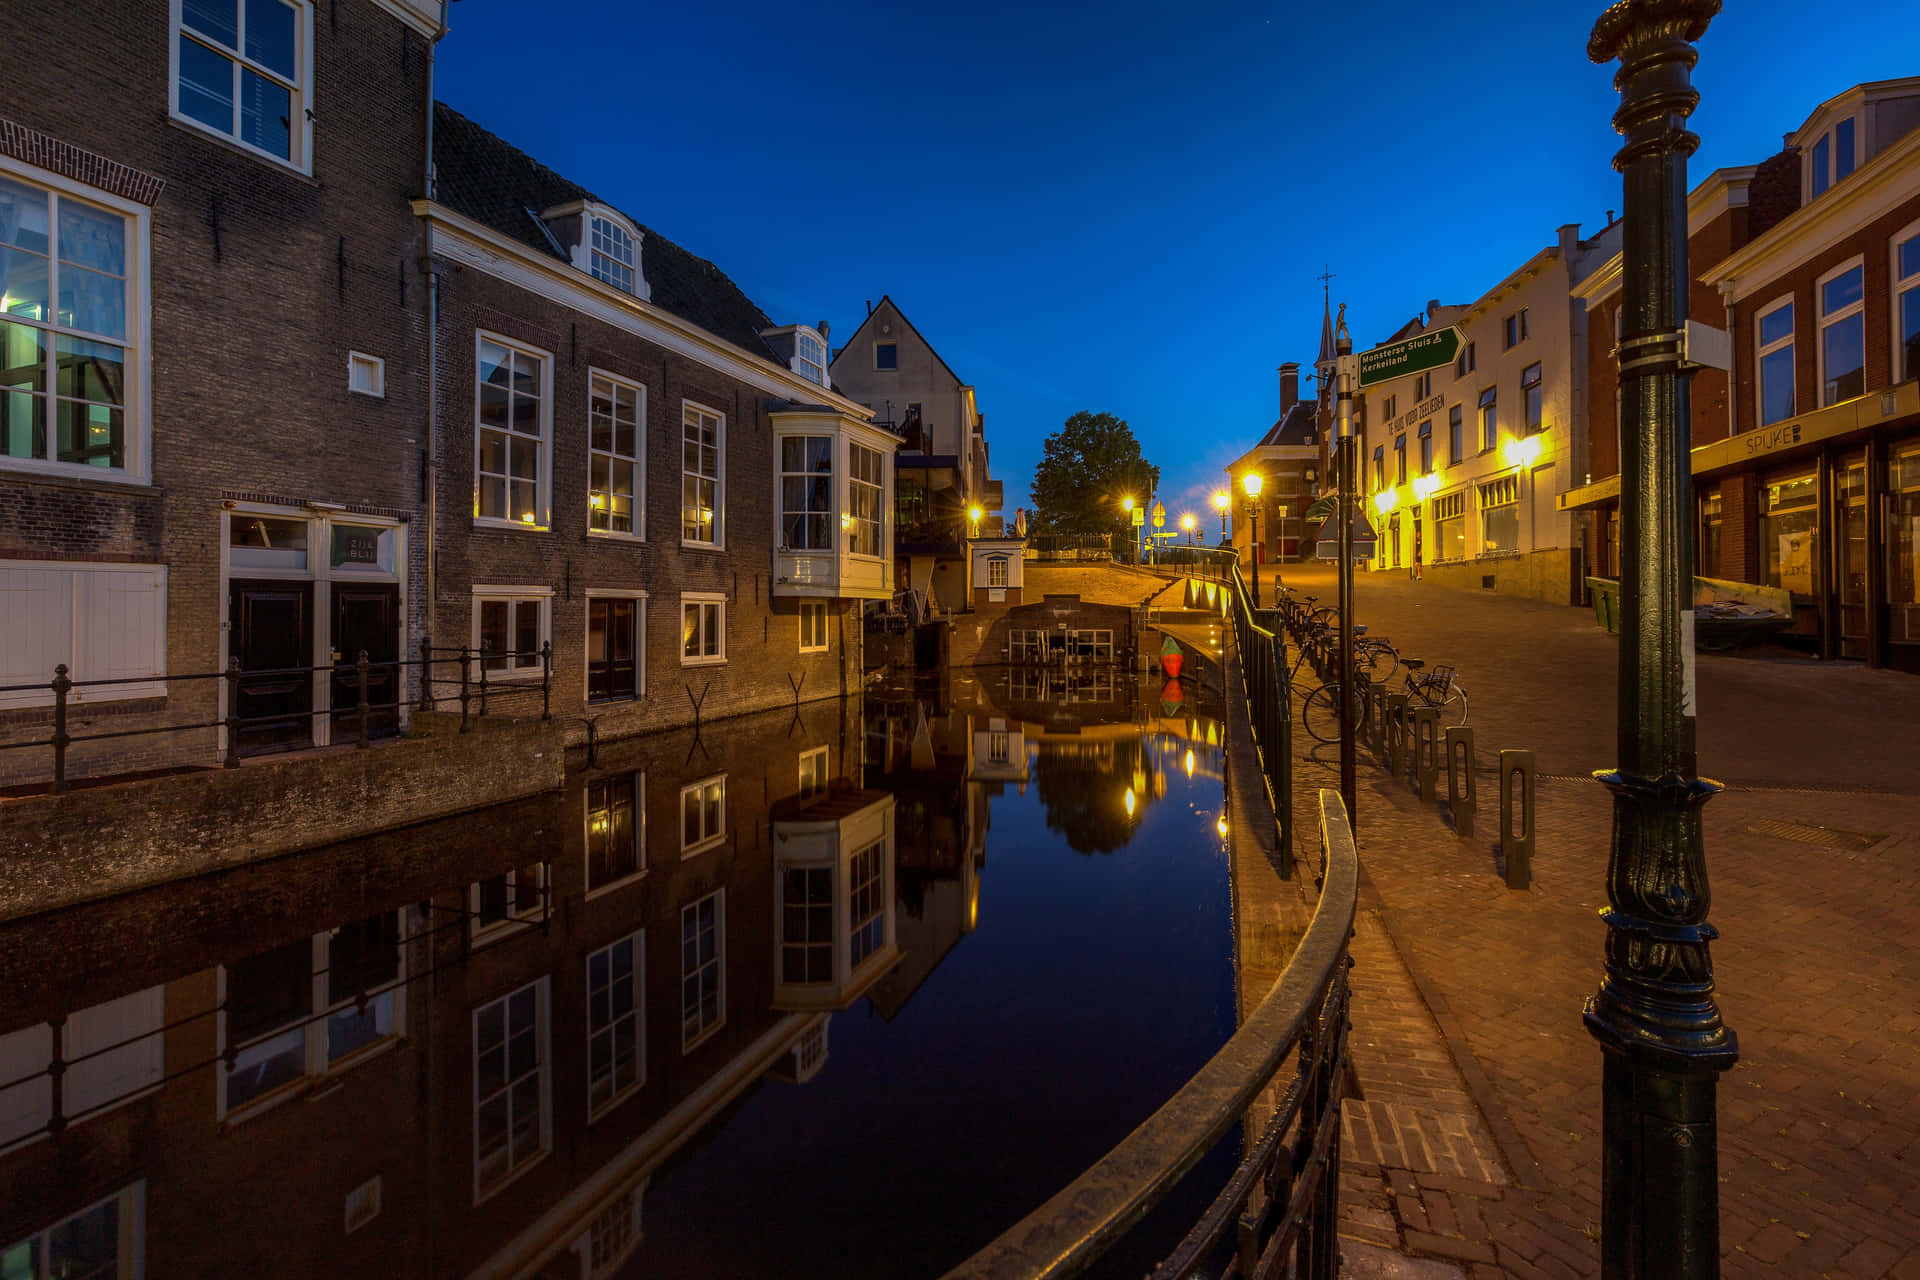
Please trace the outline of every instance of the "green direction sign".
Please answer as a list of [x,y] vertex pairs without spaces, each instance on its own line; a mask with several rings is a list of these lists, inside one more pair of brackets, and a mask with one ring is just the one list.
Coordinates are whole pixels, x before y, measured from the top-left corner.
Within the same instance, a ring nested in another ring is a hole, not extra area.
[[1447,326],[1363,352],[1359,357],[1359,386],[1363,388],[1443,366],[1455,362],[1464,340],[1456,326]]

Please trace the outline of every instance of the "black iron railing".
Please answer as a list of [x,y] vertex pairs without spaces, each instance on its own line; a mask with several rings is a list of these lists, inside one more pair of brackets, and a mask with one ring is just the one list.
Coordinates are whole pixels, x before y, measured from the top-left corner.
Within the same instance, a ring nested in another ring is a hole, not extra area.
[[[473,717],[488,715],[489,701],[510,691],[524,698],[539,690],[542,720],[551,719],[552,648],[549,641],[536,650],[500,651],[438,647],[423,639],[418,658],[371,661],[363,649],[352,662],[267,669],[243,669],[235,658],[225,671],[160,673],[132,678],[73,680],[66,664],[58,664],[48,682],[0,686],[0,695],[46,692],[51,698],[50,730],[47,737],[0,743],[0,751],[42,748],[51,750],[51,790],[57,794],[69,789],[69,753],[75,745],[212,729],[224,731],[223,767],[238,768],[243,753],[242,738],[247,731],[272,731],[323,718],[351,726],[352,741],[363,749],[374,741],[376,716],[382,724],[396,723],[401,709],[428,711],[456,703],[461,713],[460,732],[469,731]],[[68,727],[72,710],[112,705],[75,700],[75,691],[111,687],[126,700],[155,696],[138,691],[141,686],[165,687],[199,681],[219,681],[227,713],[212,719],[174,720],[122,730],[73,734]],[[325,673],[354,694],[345,706],[331,697],[327,707],[253,715],[239,714],[240,695],[257,690],[262,684]],[[402,697],[403,671],[420,671],[418,698]],[[370,690],[390,681],[393,698],[374,701]],[[435,668],[457,667],[457,679],[435,675]],[[109,759],[99,762],[105,772],[115,772]],[[504,662],[505,671],[489,670]]]
[[[1338,1169],[1348,1013],[1349,939],[1356,911],[1358,864],[1346,810],[1336,791],[1321,790],[1318,801],[1321,842],[1319,900],[1309,927],[1279,980],[1225,1046],[1172,1098],[1096,1165],[948,1276],[1052,1280],[1082,1273],[1144,1219],[1236,1123],[1247,1122],[1249,1138],[1235,1173],[1171,1254],[1152,1272],[1156,1280],[1195,1276],[1332,1278],[1338,1273]],[[1225,580],[1257,754],[1274,815],[1283,867],[1291,864],[1290,702],[1284,644],[1257,620],[1233,553],[1196,548],[1192,563],[1211,565]],[[1263,1123],[1253,1111],[1276,1083],[1278,1099]]]

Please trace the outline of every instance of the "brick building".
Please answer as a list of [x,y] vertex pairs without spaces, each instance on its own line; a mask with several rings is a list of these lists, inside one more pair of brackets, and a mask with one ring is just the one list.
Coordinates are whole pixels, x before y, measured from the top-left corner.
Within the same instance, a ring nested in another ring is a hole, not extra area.
[[554,715],[596,720],[604,737],[845,693],[860,678],[860,602],[892,594],[893,434],[870,424],[866,407],[829,389],[811,328],[775,325],[719,270],[443,105],[435,111],[433,195],[416,206],[430,234],[434,439],[431,472],[430,642],[441,652],[474,651],[474,669],[496,684],[537,684],[551,643]]
[[[1299,399],[1299,364],[1290,361],[1280,366],[1279,415],[1253,448],[1227,466],[1224,488],[1232,515],[1231,543],[1244,564],[1263,564],[1296,559],[1308,550],[1317,525],[1308,525],[1308,511],[1319,495],[1325,457],[1316,403]],[[1244,479],[1252,471],[1261,476],[1260,497],[1249,500]],[[1253,545],[1254,514],[1250,507],[1258,503],[1259,546]]]
[[[170,6],[163,0],[74,0],[54,24],[16,8],[0,40],[0,451],[0,686],[46,685],[63,663],[78,686],[67,731],[77,736],[166,724],[207,724],[228,712],[227,687],[191,673],[313,666],[366,648],[375,660],[399,653],[424,560],[412,516],[419,508],[424,313],[416,268],[420,230],[406,203],[422,186],[433,49],[441,6],[428,0],[307,0]],[[254,719],[239,745],[247,749],[328,742],[330,706],[357,701],[358,689],[316,672],[239,682],[233,709]],[[75,745],[72,771],[212,764],[225,745],[215,729]],[[47,737],[54,694],[46,687],[0,693],[0,744]],[[45,751],[0,751],[0,783],[47,776]],[[372,696],[390,702],[398,686],[389,673]]]
[[[1920,541],[1920,345],[1920,77],[1860,84],[1819,106],[1786,139],[1786,149],[1752,168],[1716,171],[1695,189],[1688,204],[1692,318],[1731,331],[1732,375],[1702,369],[1691,387],[1695,506],[1691,538],[1697,574],[1790,592],[1799,642],[1819,654],[1920,671],[1920,604],[1915,563]],[[1597,444],[1591,481],[1562,499],[1566,508],[1595,511],[1594,563],[1617,573],[1618,452]],[[1595,420],[1613,407],[1617,258],[1580,285],[1598,308],[1589,348]]]

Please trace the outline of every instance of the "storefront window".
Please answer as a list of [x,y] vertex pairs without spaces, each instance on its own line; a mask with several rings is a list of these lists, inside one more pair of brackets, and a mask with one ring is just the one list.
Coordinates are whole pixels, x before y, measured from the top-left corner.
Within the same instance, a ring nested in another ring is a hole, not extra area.
[[1519,522],[1518,483],[1516,475],[1509,475],[1479,486],[1482,527],[1481,554],[1517,551]]
[[1920,580],[1920,439],[1896,447],[1892,458],[1889,491],[1891,513],[1885,541],[1889,559],[1887,580],[1891,611],[1890,639],[1899,642],[1920,642],[1920,595],[1915,592]]
[[1698,498],[1699,522],[1696,543],[1696,573],[1702,576],[1720,577],[1720,556],[1722,517],[1721,492],[1716,491],[1700,494]]
[[1467,556],[1466,533],[1464,513],[1466,492],[1461,491],[1435,498],[1432,505],[1435,522],[1435,543],[1433,556],[1436,561],[1464,560]]
[[1761,556],[1766,584],[1806,595],[1814,594],[1818,558],[1817,535],[1817,494],[1814,474],[1808,472],[1769,480],[1762,490],[1760,521]]

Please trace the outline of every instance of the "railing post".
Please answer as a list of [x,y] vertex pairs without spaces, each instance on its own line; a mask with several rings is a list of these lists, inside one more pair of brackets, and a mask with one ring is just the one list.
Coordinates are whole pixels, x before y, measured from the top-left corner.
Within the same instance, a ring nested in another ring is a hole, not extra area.
[[238,745],[239,730],[238,697],[241,669],[238,657],[230,657],[227,671],[224,676],[227,694],[227,713],[225,717],[226,745],[223,768],[238,768],[240,764]]
[[465,733],[469,731],[470,725],[469,712],[471,696],[471,671],[472,663],[470,646],[462,645],[460,652],[460,687],[459,698],[461,711],[460,732]]
[[1531,865],[1535,842],[1535,810],[1534,793],[1535,765],[1533,752],[1526,750],[1502,750],[1499,754],[1501,817],[1501,847],[1506,866],[1506,885],[1511,889],[1530,889]]
[[1445,729],[1445,742],[1448,759],[1449,807],[1457,836],[1466,838],[1473,836],[1477,803],[1477,790],[1474,769],[1474,732],[1471,726],[1452,726]]
[[480,716],[485,717],[488,712],[488,663],[484,649],[481,655],[480,663],[478,700]]
[[356,746],[362,750],[369,746],[370,738],[368,685],[370,676],[370,666],[368,653],[364,648],[359,650],[356,663],[356,676],[358,684],[358,732]]
[[420,642],[420,693],[419,710],[423,712],[432,711],[435,702],[432,691],[432,652],[430,636],[423,635]]
[[550,639],[543,642],[541,652],[543,670],[542,679],[543,708],[542,713],[542,722],[551,720],[550,708],[551,673],[552,669],[552,646]]
[[51,687],[54,697],[54,716],[51,743],[53,750],[54,790],[57,794],[67,792],[66,758],[70,737],[67,731],[67,716],[68,698],[72,685],[67,664],[56,665]]
[[1284,648],[1276,637],[1268,645],[1272,689],[1269,712],[1276,720],[1273,744],[1265,752],[1277,828],[1277,848],[1279,853],[1281,879],[1292,879],[1291,766],[1290,723],[1291,708],[1286,679]]

